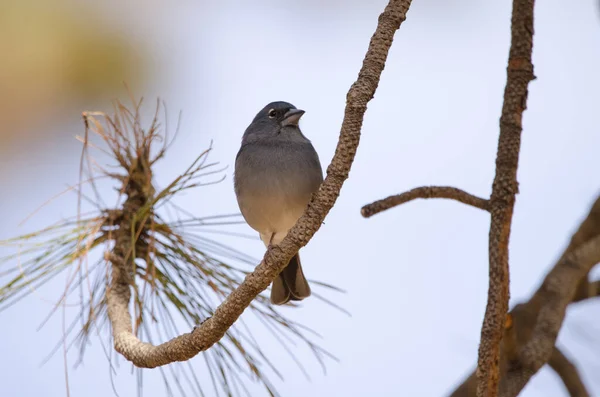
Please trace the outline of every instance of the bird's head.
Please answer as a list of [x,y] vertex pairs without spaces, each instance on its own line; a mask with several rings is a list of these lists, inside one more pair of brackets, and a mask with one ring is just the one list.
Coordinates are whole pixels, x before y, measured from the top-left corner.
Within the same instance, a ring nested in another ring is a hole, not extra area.
[[250,125],[246,130],[243,140],[247,142],[254,141],[276,136],[282,133],[290,132],[288,133],[300,132],[298,124],[300,119],[305,112],[304,110],[298,109],[293,105],[287,102],[279,101],[272,102],[265,106],[255,117]]

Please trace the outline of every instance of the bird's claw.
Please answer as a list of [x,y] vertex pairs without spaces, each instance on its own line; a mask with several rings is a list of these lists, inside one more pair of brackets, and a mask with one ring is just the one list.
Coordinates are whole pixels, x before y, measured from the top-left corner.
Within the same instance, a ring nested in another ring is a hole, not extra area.
[[198,324],[193,327],[193,331],[192,332],[194,331],[203,324],[209,319],[212,317],[207,317]]

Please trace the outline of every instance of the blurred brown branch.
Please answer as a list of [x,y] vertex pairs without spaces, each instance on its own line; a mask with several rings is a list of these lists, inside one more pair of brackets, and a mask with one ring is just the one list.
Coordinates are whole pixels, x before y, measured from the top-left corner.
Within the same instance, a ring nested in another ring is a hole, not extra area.
[[[589,394],[581,379],[580,375],[576,367],[571,362],[559,349],[555,347],[552,352],[552,354],[548,364],[557,374],[561,379],[571,397],[589,397]],[[476,395],[477,379],[474,371],[449,397],[471,397]]]
[[[111,289],[107,293],[109,317],[112,325],[115,349],[136,366],[150,368],[164,365],[177,361],[184,361],[207,349],[220,340],[231,326],[261,291],[265,290],[294,254],[311,239],[336,201],[343,183],[347,178],[359,143],[361,127],[367,104],[374,96],[395,33],[405,19],[411,0],[391,0],[380,17],[357,79],[348,92],[345,114],[335,155],[327,170],[327,176],[319,191],[310,202],[305,212],[280,245],[267,250],[262,262],[245,279],[220,305],[210,317],[192,331],[157,346],[141,341],[133,334],[131,316],[128,308],[130,299],[131,269],[134,265],[134,257],[144,259],[147,249],[143,239],[138,239],[130,225],[131,218],[123,222],[115,231],[117,243],[109,258],[113,266]],[[136,213],[143,204],[145,193],[136,186],[132,180],[125,187],[130,190],[124,206]],[[147,154],[140,152],[141,157],[134,164],[141,167],[140,178],[149,172]],[[143,220],[133,219],[138,222]],[[143,229],[137,228],[142,233]]]
[[533,0],[514,0],[511,25],[511,45],[507,70],[507,81],[504,94],[504,101],[500,122],[500,130],[496,161],[496,169],[490,200],[485,200],[453,187],[420,187],[405,193],[372,203],[362,208],[363,216],[368,217],[376,213],[417,198],[449,198],[491,212],[491,221],[489,239],[489,276],[488,299],[481,333],[477,374],[478,382],[477,397],[492,397],[498,394],[500,342],[502,338],[509,297],[509,275],[508,248],[515,197],[518,192],[517,172],[522,128],[522,114],[526,107],[529,82],[535,78],[531,60],[533,37]]
[[591,282],[584,280],[579,286],[574,299],[573,302],[577,302],[588,299],[598,297],[600,296],[600,281],[595,281]]
[[589,394],[581,379],[581,377],[575,365],[556,347],[554,347],[548,365],[559,375],[571,397],[589,397]]
[[[501,369],[500,388],[501,396],[517,396],[527,382],[544,364],[548,363],[559,375],[572,396],[588,396],[587,392],[576,369],[570,362],[555,346],[556,339],[564,318],[567,305],[585,299],[582,291],[587,291],[585,297],[596,297],[598,282],[588,283],[587,276],[592,267],[600,261],[600,197],[598,197],[587,216],[573,236],[569,244],[555,266],[550,270],[542,284],[527,302],[516,305],[510,312],[510,324],[505,328],[501,348],[500,365]],[[471,374],[466,381],[455,390],[451,397],[475,397],[474,374]]]

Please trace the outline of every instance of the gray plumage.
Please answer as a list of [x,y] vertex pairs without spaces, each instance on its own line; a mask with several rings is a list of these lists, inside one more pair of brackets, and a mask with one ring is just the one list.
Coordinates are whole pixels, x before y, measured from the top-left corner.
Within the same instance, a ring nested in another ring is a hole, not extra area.
[[[304,136],[298,126],[298,121],[305,112],[286,102],[272,102],[263,108],[256,116],[243,135],[241,147],[236,158],[234,180],[235,191],[239,207],[247,223],[260,234],[261,239],[266,246],[279,244],[304,211],[313,193],[317,191],[323,179],[322,170],[318,156],[310,141]],[[271,303],[279,305],[284,304],[291,300],[301,300],[311,295],[310,288],[302,270],[299,255],[296,254],[274,282],[271,291]]]

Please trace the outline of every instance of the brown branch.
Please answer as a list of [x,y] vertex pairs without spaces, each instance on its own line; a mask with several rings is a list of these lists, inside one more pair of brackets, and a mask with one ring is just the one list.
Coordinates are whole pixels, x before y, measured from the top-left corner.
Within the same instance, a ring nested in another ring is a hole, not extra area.
[[590,282],[585,279],[580,284],[578,288],[573,302],[580,302],[591,298],[600,297],[600,280]]
[[600,195],[592,205],[588,214],[572,237],[568,245],[565,249],[561,257],[561,258],[569,254],[586,242],[592,239],[600,234]]
[[491,222],[489,236],[489,277],[488,298],[481,333],[477,370],[477,397],[493,397],[498,394],[499,376],[500,345],[504,332],[504,324],[508,310],[509,292],[509,275],[508,248],[515,198],[518,191],[517,173],[522,129],[522,115],[526,107],[529,82],[535,78],[531,59],[533,38],[533,16],[534,0],[513,0],[513,6],[511,22],[511,45],[507,70],[507,81],[504,94],[504,100],[500,122],[500,130],[496,161],[496,172],[489,201],[471,195],[458,189],[445,187],[429,188],[420,188],[370,204],[362,208],[361,213],[366,217],[414,199],[435,197],[455,199],[469,205],[488,210],[491,214]]
[[368,218],[376,214],[394,207],[416,199],[428,199],[435,198],[450,199],[484,210],[488,210],[489,200],[475,196],[458,188],[443,186],[422,186],[403,193],[385,198],[366,205],[362,207],[361,212],[363,217]]
[[370,44],[357,79],[348,92],[344,118],[335,154],[327,170],[327,177],[309,204],[305,212],[280,245],[267,250],[263,259],[254,272],[248,275],[239,287],[228,296],[216,310],[213,316],[192,331],[157,346],[142,342],[132,333],[131,317],[128,311],[130,293],[127,276],[127,261],[122,260],[123,253],[112,258],[113,275],[111,287],[107,294],[109,317],[112,325],[115,349],[136,366],[150,368],[168,364],[177,361],[184,361],[209,348],[221,338],[256,296],[265,289],[280,272],[293,255],[311,239],[336,201],[343,183],[347,178],[359,143],[360,133],[367,104],[373,97],[379,82],[395,32],[405,19],[412,0],[391,0],[379,18],[377,27]]
[[476,395],[477,383],[477,378],[476,373],[474,370],[448,397],[472,397]]
[[490,200],[491,223],[489,237],[489,276],[488,299],[481,334],[477,371],[478,382],[477,397],[496,396],[498,392],[500,343],[503,333],[509,298],[509,275],[508,248],[515,197],[518,191],[517,173],[522,127],[522,114],[526,107],[529,82],[535,78],[531,59],[532,53],[533,32],[534,0],[514,0],[511,23],[511,44],[507,72],[507,81],[504,94],[504,101],[500,123],[500,132],[496,162],[496,173],[492,188]]
[[547,364],[559,375],[571,397],[589,397],[590,395],[582,381],[581,377],[575,365],[556,347],[554,347],[552,354]]
[[587,286],[587,276],[592,267],[600,261],[600,196],[594,203],[588,215],[572,238],[565,251],[557,263],[548,274],[542,284],[532,297],[528,303],[535,307],[534,324],[531,334],[520,348],[518,355],[510,364],[500,386],[503,396],[515,396],[520,392],[527,382],[551,357],[559,331],[563,323],[567,305],[576,300],[578,292],[582,290],[582,285]]
[[[599,196],[592,206],[587,216],[574,234],[565,250],[538,290],[532,296],[528,301],[517,305],[510,312],[510,326],[506,327],[501,345],[500,368],[501,378],[500,382],[502,391],[506,387],[502,385],[510,381],[506,380],[508,371],[516,372],[524,368],[521,356],[526,351],[525,346],[533,340],[547,338],[545,334],[539,332],[536,324],[543,319],[542,310],[546,305],[551,304],[557,299],[561,299],[566,302],[576,302],[578,296],[584,288],[587,292],[587,296],[591,296],[589,291],[597,291],[599,282],[588,283],[585,271],[581,278],[561,279],[551,275],[558,266],[570,266],[569,258],[581,247],[594,241],[600,239],[600,198]],[[455,397],[472,397],[476,395],[475,380],[475,373],[472,373],[450,396]],[[532,376],[547,360],[551,360],[555,348],[554,344],[544,343],[536,345],[542,358],[529,372],[528,376]],[[543,316],[561,316],[559,312],[545,311]],[[560,290],[560,298],[556,293],[557,285]],[[516,395],[514,389],[511,393],[501,395]],[[571,296],[571,290],[576,291],[575,295]]]
[[[502,377],[506,372],[506,368],[511,360],[517,359],[518,351],[520,344],[526,342],[524,339],[531,336],[535,320],[536,314],[532,312],[532,306],[528,303],[518,305],[514,310],[518,323],[511,329],[506,330],[502,343],[502,354],[500,364]],[[563,353],[556,347],[554,347],[551,355],[548,364],[557,374],[561,378],[571,397],[590,397],[577,369]],[[476,373],[472,372],[455,390],[449,397],[472,397],[476,395],[476,386],[477,382]]]
[[528,341],[520,350],[517,359],[511,362],[507,371],[500,384],[501,396],[517,396],[529,380],[550,358],[560,329],[565,316],[567,306],[573,299],[580,280],[585,277],[592,267],[600,261],[600,235],[585,243],[572,252],[562,258],[558,264],[552,269],[532,299],[542,302],[531,337]]

